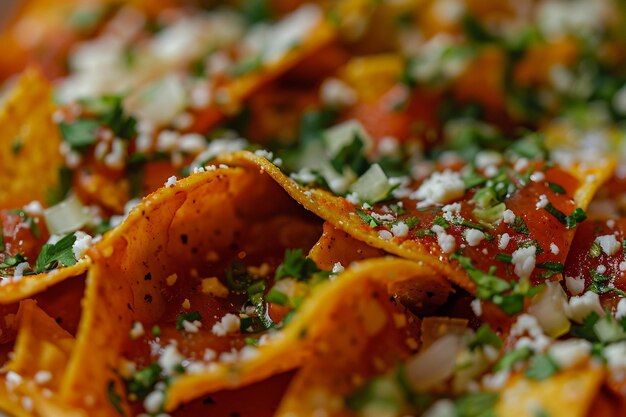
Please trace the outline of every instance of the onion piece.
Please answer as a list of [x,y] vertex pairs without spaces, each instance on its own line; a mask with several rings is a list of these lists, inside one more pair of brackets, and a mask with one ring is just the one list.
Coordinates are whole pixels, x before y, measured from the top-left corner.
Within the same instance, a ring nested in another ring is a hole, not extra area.
[[76,196],[72,194],[65,200],[55,205],[44,210],[44,216],[47,228],[51,235],[62,235],[73,232],[78,230],[91,220],[92,216],[88,208],[84,206]]
[[528,313],[534,316],[546,335],[555,338],[561,336],[569,331],[571,324],[567,314],[567,296],[561,286],[558,282],[547,282],[545,290],[533,298],[532,303],[528,309]]
[[406,365],[406,369],[407,377],[412,387],[417,391],[422,391],[433,387],[443,382],[454,374],[456,363],[456,357],[462,345],[462,339],[458,335],[448,334],[437,340],[427,348],[414,357],[409,360]]
[[390,184],[389,180],[379,164],[373,164],[368,170],[351,185],[350,191],[354,192],[359,196],[360,200],[364,201],[370,204],[374,204],[386,198],[394,187],[394,186]]

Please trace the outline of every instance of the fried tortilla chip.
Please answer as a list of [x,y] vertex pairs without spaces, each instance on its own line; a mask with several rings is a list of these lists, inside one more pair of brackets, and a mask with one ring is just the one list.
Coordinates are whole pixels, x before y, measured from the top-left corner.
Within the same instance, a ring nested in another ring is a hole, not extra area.
[[13,357],[6,366],[8,373],[2,376],[2,382],[0,392],[0,408],[19,416],[23,415],[36,416],[84,416],[83,411],[71,409],[61,404],[55,394],[64,375],[68,360],[72,352],[75,340],[73,336],[58,325],[56,321],[40,308],[35,300],[26,300],[21,302],[17,317],[19,324],[19,333],[15,344]]
[[[164,341],[183,335],[174,326],[181,304],[202,309],[208,327],[197,338],[206,339],[207,347],[223,351],[231,350],[230,339],[212,335],[210,321],[229,311],[228,300],[204,294],[201,283],[205,277],[213,277],[238,260],[281,259],[286,248],[310,248],[321,233],[321,221],[305,211],[269,178],[241,169],[220,169],[188,177],[169,188],[163,188],[150,196],[131,213],[122,225],[108,234],[89,254],[95,262],[89,272],[86,299],[75,352],[71,360],[61,393],[68,402],[93,410],[94,415],[104,415],[112,409],[107,397],[107,387],[118,380],[116,370],[133,321],[143,322],[145,327],[159,323]],[[290,368],[289,358],[284,357],[280,366]],[[243,335],[232,342],[243,346]],[[93,403],[85,404],[87,395],[94,399]],[[183,350],[184,341],[180,340],[179,348]],[[121,392],[121,386],[116,386],[116,392]]]
[[[451,289],[444,279],[425,266],[405,260],[389,258],[379,258],[356,263],[336,280],[317,287],[291,321],[273,342],[258,348],[258,355],[250,360],[231,366],[218,366],[203,374],[183,376],[171,385],[168,394],[167,409],[172,409],[180,403],[225,386],[235,387],[254,382],[291,367],[302,364],[304,358],[310,356],[312,350],[324,355],[344,353],[354,347],[355,340],[368,340],[374,335],[379,335],[387,341],[369,346],[370,353],[375,353],[381,362],[377,362],[377,366],[392,363],[411,351],[405,342],[413,315],[403,312],[405,308],[395,302],[395,286],[409,282],[433,292],[446,296]],[[420,302],[427,304],[431,301],[425,294]]]
[[538,415],[547,415],[553,417],[584,417],[588,415],[590,408],[602,385],[604,377],[604,370],[598,366],[584,369],[574,369],[561,372],[543,381],[530,381],[519,374],[511,379],[500,393],[500,398],[495,408],[495,414],[502,417],[534,417]]
[[60,136],[52,118],[54,107],[51,94],[51,85],[32,67],[24,72],[0,108],[0,180],[4,186],[0,190],[0,208],[11,208],[20,207],[34,200],[45,201],[47,193],[50,189],[56,187],[58,180],[58,169],[62,164],[62,158],[59,152]]
[[[256,167],[272,177],[295,199],[305,207],[336,227],[368,245],[405,258],[423,262],[448,277],[453,282],[471,292],[475,292],[475,284],[457,262],[449,260],[437,243],[437,238],[414,239],[410,238],[402,238],[384,239],[380,237],[377,229],[365,223],[358,214],[355,205],[324,190],[301,186],[283,174],[280,169],[266,159],[248,152],[239,152],[221,157],[219,161],[236,166],[249,166]],[[574,229],[565,229],[559,221],[545,210],[526,210],[529,201],[539,200],[539,196],[532,194],[537,192],[523,189],[507,201],[507,206],[515,212],[523,213],[529,232],[520,233],[520,239],[531,237],[538,240],[549,238],[561,249],[559,254],[544,252],[537,256],[537,263],[546,262],[557,262],[563,264],[574,235]],[[599,185],[599,181],[590,181],[578,182],[576,172],[572,173],[556,167],[552,172],[545,172],[548,180],[565,183],[568,191],[567,196],[584,196],[591,195]],[[500,251],[496,245],[490,245],[485,252],[466,246],[464,253],[474,262],[474,266],[480,270],[488,270],[497,251],[491,254],[490,250]],[[573,212],[575,205],[584,209],[588,199],[581,197],[580,202],[562,198],[557,205],[557,209],[566,212]],[[499,266],[496,272],[497,276],[510,280],[518,280],[512,269]],[[415,211],[412,215],[425,222],[432,222],[433,214]],[[607,178],[611,165],[597,168],[595,178]],[[536,279],[543,281],[539,270],[535,270]],[[419,216],[431,216],[423,220]],[[507,229],[513,235],[513,230]],[[551,242],[545,243],[548,247]]]

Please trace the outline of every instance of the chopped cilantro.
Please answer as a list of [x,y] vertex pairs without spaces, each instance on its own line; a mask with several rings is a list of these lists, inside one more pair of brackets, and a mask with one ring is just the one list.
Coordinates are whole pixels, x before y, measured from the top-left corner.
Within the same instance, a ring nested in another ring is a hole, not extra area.
[[450,223],[444,217],[440,216],[436,216],[433,221],[433,225],[437,225],[440,226],[445,229],[449,229],[450,227]]
[[487,324],[483,324],[476,332],[474,339],[469,343],[468,347],[473,350],[479,347],[490,345],[498,349],[502,347],[502,341],[498,335],[491,330]]
[[14,256],[6,255],[5,256],[4,260],[0,265],[0,269],[12,268],[23,262],[24,262],[28,259],[21,254],[19,253]]
[[281,292],[273,288],[267,293],[266,297],[266,301],[272,303],[284,306],[288,304],[289,300],[288,296]]
[[35,272],[39,273],[56,268],[58,265],[69,266],[76,264],[76,260],[72,248],[76,240],[76,236],[73,234],[68,234],[54,244],[44,244],[35,264]]
[[263,67],[263,60],[260,54],[255,54],[255,55],[247,57],[234,64],[231,70],[231,74],[236,77],[238,77],[255,72],[260,71]]
[[566,193],[565,189],[561,186],[557,184],[550,182],[548,182],[548,186],[551,190],[557,194],[564,194]]
[[59,123],[59,128],[64,141],[68,143],[73,149],[81,151],[96,142],[96,131],[100,125],[99,121],[87,119],[79,119],[71,123],[63,122]]
[[161,335],[161,330],[160,326],[156,325],[154,325],[152,329],[152,335],[155,337],[160,337]]
[[13,142],[11,146],[11,151],[13,155],[18,155],[21,151],[23,147],[23,143],[21,138],[19,137],[18,137],[14,139]]
[[457,219],[455,218],[452,223],[456,225],[460,225],[468,228],[475,229],[481,231],[485,231],[486,227],[480,224],[468,221],[469,220],[461,219]]
[[555,374],[559,369],[555,361],[547,354],[538,355],[531,358],[529,365],[525,372],[525,376],[530,379],[537,380],[543,380],[548,378]]
[[416,235],[418,238],[422,238],[426,236],[430,236],[432,237],[436,236],[436,233],[431,230],[427,229],[420,229],[416,231]]
[[531,356],[533,352],[531,348],[526,346],[507,352],[495,365],[493,369],[496,372],[508,370],[515,364],[521,361],[526,359]]
[[380,225],[381,224],[377,221],[370,215],[356,208],[356,212],[363,222],[371,227],[375,227]]
[[98,122],[110,128],[116,137],[124,139],[130,139],[136,135],[136,119],[131,116],[125,114],[123,106],[123,97],[119,95],[107,95],[96,98],[81,100],[87,110],[95,114]]
[[407,211],[403,204],[404,203],[398,202],[400,203],[393,203],[389,205],[389,207],[395,214],[399,215],[406,214]]
[[511,263],[512,261],[512,255],[503,253],[499,253],[495,255],[495,259],[499,261],[507,263]]
[[406,224],[409,229],[412,229],[416,227],[420,224],[420,219],[416,217],[410,216],[412,217],[405,218],[400,221],[402,221]]
[[345,167],[349,167],[356,175],[360,176],[366,172],[369,167],[369,164],[363,152],[364,144],[363,139],[360,138],[359,134],[355,132],[353,139],[349,144],[341,148],[337,154],[332,158],[330,162],[335,171],[339,173],[343,173]]
[[600,320],[600,316],[595,312],[592,312],[584,318],[581,325],[573,325],[570,332],[573,336],[585,339],[592,342],[598,342],[598,337],[595,332],[594,327],[596,323]]
[[134,373],[126,383],[127,392],[130,400],[143,400],[149,393],[153,391],[154,387],[159,380],[162,370],[161,366],[156,363],[154,363]]
[[126,415],[122,407],[121,402],[122,404],[122,399],[121,395],[116,392],[115,387],[115,381],[109,379],[107,386],[107,396],[110,403],[119,415],[124,416]]
[[602,252],[602,249],[598,242],[596,242],[594,241],[591,245],[590,249],[589,250],[589,254],[592,258],[596,258],[600,256]]
[[611,280],[611,276],[601,274],[596,270],[590,270],[591,278],[591,282],[587,290],[594,292],[598,294],[603,294],[612,292],[626,298],[626,292],[609,285]]
[[493,416],[494,414],[493,408],[494,408],[498,399],[498,393],[494,392],[480,392],[478,393],[466,394],[459,397],[454,401],[457,413],[458,413],[459,417],[482,417]]
[[285,252],[284,262],[277,268],[275,275],[275,280],[279,280],[286,277],[290,277],[300,281],[308,280],[314,274],[321,272],[313,260],[304,256],[302,249],[287,249]]
[[545,269],[556,272],[563,272],[564,268],[563,264],[558,262],[542,262],[544,263],[539,263],[535,266],[538,268]]
[[511,226],[516,232],[522,234],[527,235],[531,234],[524,220],[521,216],[516,216]]
[[570,229],[576,227],[577,224],[585,220],[587,216],[581,208],[577,208],[573,211],[571,215],[566,215],[562,212],[557,209],[550,203],[549,203],[543,208],[560,222],[565,225],[566,229]]
[[179,314],[176,318],[176,329],[179,330],[184,330],[184,326],[183,322],[186,321],[191,323],[197,320],[201,320],[201,316],[199,312],[198,311],[194,311],[192,312]]

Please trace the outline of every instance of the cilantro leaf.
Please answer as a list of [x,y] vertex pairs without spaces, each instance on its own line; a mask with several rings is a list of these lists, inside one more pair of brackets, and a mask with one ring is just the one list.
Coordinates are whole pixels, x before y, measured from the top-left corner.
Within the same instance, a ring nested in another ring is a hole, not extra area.
[[59,128],[64,141],[68,143],[74,150],[83,150],[96,142],[96,131],[100,125],[99,121],[87,119],[79,119],[71,123],[63,122],[59,123]]
[[192,322],[196,320],[201,320],[201,316],[199,312],[198,311],[194,311],[192,312],[179,314],[176,318],[176,329],[179,330],[184,330],[184,326],[183,322],[186,321],[191,323]]
[[525,376],[530,379],[537,380],[544,380],[550,377],[554,374],[559,370],[558,365],[548,354],[534,356],[531,360],[528,367],[525,372]]
[[107,396],[109,401],[112,406],[117,412],[120,416],[126,416],[126,415],[121,405],[122,401],[121,395],[116,392],[115,387],[115,381],[109,379],[107,386]]
[[149,393],[153,391],[154,387],[159,380],[162,370],[161,366],[156,363],[154,363],[134,373],[126,383],[126,388],[127,392],[131,398],[141,400],[145,398]]
[[497,372],[510,369],[513,365],[521,361],[526,359],[531,356],[533,352],[531,348],[527,346],[525,346],[508,352],[498,361],[494,367],[494,371]]
[[313,260],[304,256],[302,249],[287,249],[285,252],[284,262],[277,268],[275,275],[275,280],[279,280],[286,277],[290,277],[300,281],[308,280],[310,278],[316,273],[321,272]]
[[42,248],[40,253],[35,263],[35,272],[38,273],[53,269],[59,265],[68,266],[75,265],[77,261],[74,256],[73,250],[72,248],[76,240],[76,236],[73,234],[68,234],[54,244],[45,244]]
[[488,325],[484,324],[476,331],[474,339],[469,343],[468,347],[472,350],[476,349],[476,348],[489,345],[499,349],[502,347],[502,341],[498,335],[492,331]]

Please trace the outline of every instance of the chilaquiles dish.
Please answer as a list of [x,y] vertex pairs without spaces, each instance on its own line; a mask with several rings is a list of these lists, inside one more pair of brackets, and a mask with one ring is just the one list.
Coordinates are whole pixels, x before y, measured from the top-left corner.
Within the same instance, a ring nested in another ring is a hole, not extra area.
[[1,5],[0,64],[0,414],[18,417],[272,417],[583,417],[626,416],[626,8],[620,0],[226,0],[222,1],[182,0],[21,0]]

